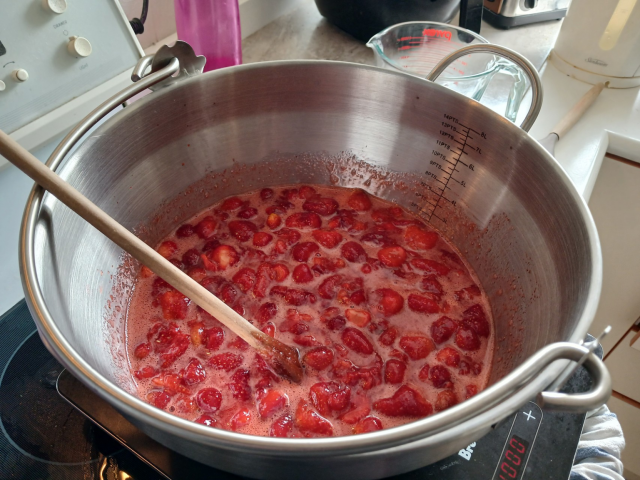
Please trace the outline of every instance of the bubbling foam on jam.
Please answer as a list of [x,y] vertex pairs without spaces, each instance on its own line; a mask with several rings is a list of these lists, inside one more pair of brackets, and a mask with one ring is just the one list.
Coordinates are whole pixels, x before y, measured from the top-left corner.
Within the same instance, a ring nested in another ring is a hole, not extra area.
[[276,375],[246,343],[143,266],[139,274],[127,317],[127,338],[129,357],[139,396],[153,405],[190,420],[243,433],[266,436],[309,437],[361,433],[400,425],[442,410],[466,399],[485,388],[491,365],[494,331],[489,303],[474,274],[459,252],[433,229],[403,209],[358,190],[337,187],[289,185],[256,191],[225,199],[187,221],[158,245],[157,250],[263,331],[299,349],[307,371],[301,384],[292,384]]

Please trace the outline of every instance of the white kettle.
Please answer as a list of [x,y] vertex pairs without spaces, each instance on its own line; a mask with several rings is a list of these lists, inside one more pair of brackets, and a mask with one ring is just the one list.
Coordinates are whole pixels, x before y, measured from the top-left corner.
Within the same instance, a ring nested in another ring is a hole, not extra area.
[[563,24],[550,58],[551,63],[562,72],[579,80],[594,84],[609,81],[608,88],[632,88],[640,85],[640,0],[573,0]]

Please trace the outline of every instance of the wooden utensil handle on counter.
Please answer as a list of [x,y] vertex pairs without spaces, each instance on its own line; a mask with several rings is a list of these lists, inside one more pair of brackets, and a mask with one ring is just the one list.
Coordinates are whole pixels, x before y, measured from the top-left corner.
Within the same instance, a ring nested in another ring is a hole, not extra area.
[[592,105],[606,85],[604,83],[600,83],[593,86],[571,109],[558,123],[551,131],[551,133],[555,133],[560,140],[575,124],[582,116],[588,108]]

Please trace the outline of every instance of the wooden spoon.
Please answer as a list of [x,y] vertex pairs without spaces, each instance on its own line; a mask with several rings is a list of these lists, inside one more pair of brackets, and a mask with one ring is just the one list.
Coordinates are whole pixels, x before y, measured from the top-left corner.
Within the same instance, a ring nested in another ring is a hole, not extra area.
[[297,383],[302,380],[303,373],[298,350],[275,339],[260,331],[235,311],[117,222],[57,175],[0,129],[0,154],[16,166],[98,230],[127,252],[201,307],[266,357],[277,373]]

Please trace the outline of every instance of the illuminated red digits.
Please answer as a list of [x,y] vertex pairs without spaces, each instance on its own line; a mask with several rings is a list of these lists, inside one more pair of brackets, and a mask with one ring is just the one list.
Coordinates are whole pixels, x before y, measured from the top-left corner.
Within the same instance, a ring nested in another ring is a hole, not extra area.
[[511,477],[511,478],[515,478],[517,474],[517,471],[512,467],[505,462],[503,462],[501,466],[501,471],[505,473]]
[[511,461],[515,466],[519,466],[521,462],[521,460],[519,456],[514,453],[510,450],[507,450],[506,455],[507,460]]
[[510,441],[510,446],[515,449],[518,453],[524,453],[525,449],[525,445],[524,445],[518,441],[514,438],[513,437]]

